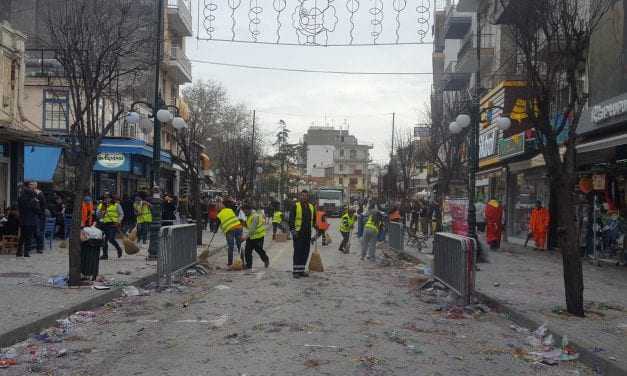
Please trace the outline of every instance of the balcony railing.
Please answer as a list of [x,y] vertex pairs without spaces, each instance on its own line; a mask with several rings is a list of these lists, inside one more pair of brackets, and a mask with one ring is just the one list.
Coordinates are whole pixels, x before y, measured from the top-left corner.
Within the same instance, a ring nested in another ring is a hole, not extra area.
[[63,67],[56,57],[56,53],[54,50],[40,49],[27,49],[25,54],[26,56],[26,76],[36,78],[40,77],[45,78],[58,77],[64,77],[64,71]]
[[[474,33],[469,33],[464,39],[461,47],[458,53],[458,60],[462,60],[462,57],[469,52],[475,50],[477,45],[476,34]],[[496,46],[496,34],[481,34],[481,46],[482,50],[487,49],[494,49]]]
[[176,63],[184,73],[188,81],[191,81],[191,75],[192,69],[191,62],[186,56],[183,48],[177,46],[173,46],[169,48],[167,59],[172,63]]
[[167,8],[180,17],[180,22],[173,24],[174,27],[178,30],[180,34],[191,36],[193,32],[193,20],[191,10],[191,4],[190,0],[168,0]]

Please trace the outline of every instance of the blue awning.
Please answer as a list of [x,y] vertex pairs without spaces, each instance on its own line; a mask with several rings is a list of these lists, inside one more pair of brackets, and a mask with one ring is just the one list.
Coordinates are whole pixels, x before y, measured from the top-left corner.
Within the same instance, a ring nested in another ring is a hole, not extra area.
[[24,145],[24,181],[51,182],[53,181],[53,177],[57,167],[61,151],[61,148],[56,147],[29,145]]
[[[146,144],[145,141],[134,139],[104,138],[98,150],[101,153],[116,153],[140,155],[152,159],[153,154],[153,150],[152,146]],[[170,153],[161,151],[161,160],[169,165],[173,162]]]

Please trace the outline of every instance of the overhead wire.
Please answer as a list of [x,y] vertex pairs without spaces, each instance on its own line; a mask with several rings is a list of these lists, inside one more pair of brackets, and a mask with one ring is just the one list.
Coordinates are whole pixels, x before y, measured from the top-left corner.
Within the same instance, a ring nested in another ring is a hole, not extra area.
[[243,64],[238,64],[196,59],[189,60],[194,63],[205,64],[238,68],[247,69],[293,72],[304,73],[330,74],[343,75],[384,75],[409,76],[430,75],[434,74],[431,72],[377,72],[355,71],[324,70],[319,70],[299,68],[276,67],[268,66],[263,66]]

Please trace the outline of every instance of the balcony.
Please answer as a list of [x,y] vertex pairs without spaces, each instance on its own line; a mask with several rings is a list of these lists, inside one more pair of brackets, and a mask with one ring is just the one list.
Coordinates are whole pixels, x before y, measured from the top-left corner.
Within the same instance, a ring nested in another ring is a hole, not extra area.
[[167,5],[168,26],[180,36],[193,36],[193,25],[190,0],[168,0]]
[[468,87],[470,79],[470,73],[461,71],[459,69],[457,61],[450,61],[445,70],[443,77],[443,90],[448,91],[458,91]]
[[192,82],[191,66],[191,62],[186,56],[183,49],[180,47],[174,46],[166,49],[165,60],[165,64],[169,73],[175,76],[175,81],[179,84],[189,83]]
[[462,39],[469,31],[472,25],[472,13],[466,13],[458,12],[455,6],[451,6],[448,10],[446,15],[444,29],[444,39]]
[[[475,33],[471,33],[466,36],[458,53],[458,59],[459,63],[458,70],[466,72],[473,72],[477,70],[477,42]],[[496,34],[483,34],[481,37],[481,67],[483,68],[490,65],[494,62],[496,42]]]
[[56,54],[54,50],[37,49],[27,49],[25,55],[26,77],[33,78],[60,78],[64,77],[64,71],[63,67],[56,57]]

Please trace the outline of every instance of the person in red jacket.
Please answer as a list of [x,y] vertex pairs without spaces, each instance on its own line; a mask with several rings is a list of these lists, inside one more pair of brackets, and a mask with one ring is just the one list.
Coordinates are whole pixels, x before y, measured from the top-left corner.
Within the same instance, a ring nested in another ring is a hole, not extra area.
[[503,209],[501,204],[496,200],[491,200],[485,207],[486,235],[486,239],[491,249],[495,250],[499,249],[501,240],[502,230],[502,225]]
[[218,229],[218,218],[217,216],[218,212],[216,204],[213,200],[209,205],[208,208],[208,214],[210,231],[214,233],[217,233]]

